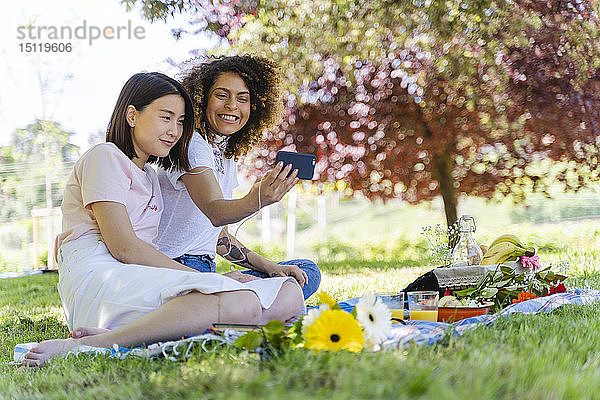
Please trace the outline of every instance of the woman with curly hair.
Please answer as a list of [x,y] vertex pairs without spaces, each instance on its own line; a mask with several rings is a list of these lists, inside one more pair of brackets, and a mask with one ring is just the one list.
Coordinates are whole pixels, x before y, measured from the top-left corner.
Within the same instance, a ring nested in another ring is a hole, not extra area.
[[290,172],[291,164],[285,167],[280,163],[258,180],[243,198],[232,199],[233,190],[238,186],[237,173],[237,160],[246,154],[261,138],[263,130],[271,128],[278,123],[283,109],[280,97],[280,74],[278,65],[262,57],[246,55],[218,58],[191,68],[184,75],[182,83],[191,96],[195,108],[196,130],[189,145],[190,170],[159,170],[159,180],[165,204],[159,228],[157,243],[160,250],[182,264],[202,272],[216,272],[214,259],[217,254],[249,270],[233,271],[225,274],[241,282],[267,277],[293,276],[302,288],[305,300],[317,290],[321,279],[320,271],[313,261],[302,259],[275,263],[251,251],[229,234],[226,225],[238,222],[265,206],[279,201],[298,181],[296,170]]

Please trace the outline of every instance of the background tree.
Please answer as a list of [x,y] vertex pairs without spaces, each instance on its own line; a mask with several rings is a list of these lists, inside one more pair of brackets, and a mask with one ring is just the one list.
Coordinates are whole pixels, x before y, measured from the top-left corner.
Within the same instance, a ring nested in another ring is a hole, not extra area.
[[[191,31],[208,28],[228,41],[234,52],[250,51],[278,60],[284,67],[291,95],[286,97],[287,115],[279,130],[270,132],[253,165],[260,169],[273,160],[276,150],[282,146],[318,154],[318,181],[343,181],[348,192],[360,191],[370,199],[400,197],[414,204],[442,194],[448,224],[455,220],[458,193],[487,197],[512,195],[517,201],[530,191],[548,193],[558,181],[564,190],[576,190],[597,179],[599,74],[600,58],[598,15],[590,1],[472,1],[422,2],[381,0],[365,1],[293,1],[232,1],[225,3],[175,1],[171,2],[141,1],[148,18],[161,18],[180,9],[193,14]],[[560,160],[559,166],[544,160]]]
[[[77,146],[68,142],[73,133],[64,131],[58,123],[51,121],[37,120],[25,128],[15,130],[10,145],[0,147],[0,221],[4,221],[30,217],[30,212],[33,207],[46,207],[46,173],[50,175],[52,186],[52,206],[60,205],[65,182],[73,162],[79,157],[79,150]],[[46,163],[46,146],[49,146],[50,162]]]

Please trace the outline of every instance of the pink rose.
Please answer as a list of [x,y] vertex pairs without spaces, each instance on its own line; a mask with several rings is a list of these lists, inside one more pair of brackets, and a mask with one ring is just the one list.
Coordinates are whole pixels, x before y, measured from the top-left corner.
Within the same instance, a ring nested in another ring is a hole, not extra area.
[[539,256],[535,255],[531,257],[523,256],[522,255],[521,260],[523,267],[527,268],[533,271],[534,271],[540,268],[541,266],[539,262]]

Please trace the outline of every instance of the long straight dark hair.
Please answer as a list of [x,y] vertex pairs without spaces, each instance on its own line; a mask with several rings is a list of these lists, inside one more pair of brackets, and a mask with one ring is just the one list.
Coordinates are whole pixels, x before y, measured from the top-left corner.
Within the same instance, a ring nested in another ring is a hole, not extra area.
[[156,72],[134,74],[124,85],[119,96],[108,126],[105,141],[114,143],[125,155],[131,159],[138,157],[133,145],[131,128],[126,119],[126,110],[129,105],[133,105],[140,112],[155,100],[161,97],[174,94],[183,97],[185,104],[185,111],[182,136],[170,151],[168,157],[149,156],[148,163],[155,162],[163,168],[168,170],[174,168],[185,171],[189,170],[188,151],[189,143],[194,130],[194,111],[191,99],[187,92],[180,83],[164,74]]

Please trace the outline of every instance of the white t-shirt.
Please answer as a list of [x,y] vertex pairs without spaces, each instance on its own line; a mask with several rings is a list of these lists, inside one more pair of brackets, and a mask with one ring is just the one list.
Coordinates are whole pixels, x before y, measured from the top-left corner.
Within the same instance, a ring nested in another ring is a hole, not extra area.
[[[176,170],[170,171],[158,168],[158,177],[163,197],[164,209],[160,221],[156,243],[161,252],[172,258],[180,257],[185,254],[216,256],[216,243],[222,227],[214,227],[210,221],[194,203],[180,178],[185,172]],[[232,199],[233,190],[238,186],[237,173],[237,164],[232,158],[228,159],[220,156],[219,149],[209,143],[200,133],[195,132],[190,142],[188,154],[191,169],[202,167],[207,167],[213,170],[203,173],[214,173],[222,191],[224,199]]]

